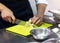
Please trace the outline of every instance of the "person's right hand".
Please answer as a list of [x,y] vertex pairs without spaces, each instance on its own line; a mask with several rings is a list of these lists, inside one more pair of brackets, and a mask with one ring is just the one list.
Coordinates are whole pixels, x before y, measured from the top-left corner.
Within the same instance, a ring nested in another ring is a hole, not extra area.
[[6,8],[1,11],[1,15],[2,19],[6,21],[11,23],[15,23],[16,18],[15,17],[13,14],[13,13],[10,9]]

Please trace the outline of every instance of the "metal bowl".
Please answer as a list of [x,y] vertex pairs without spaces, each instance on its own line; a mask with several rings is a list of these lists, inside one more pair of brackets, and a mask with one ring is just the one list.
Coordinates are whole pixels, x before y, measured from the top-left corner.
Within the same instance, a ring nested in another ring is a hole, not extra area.
[[44,40],[44,39],[48,38],[48,36],[52,34],[52,31],[50,29],[46,29],[39,28],[35,29],[34,29],[30,31],[31,35],[36,39],[40,40]]

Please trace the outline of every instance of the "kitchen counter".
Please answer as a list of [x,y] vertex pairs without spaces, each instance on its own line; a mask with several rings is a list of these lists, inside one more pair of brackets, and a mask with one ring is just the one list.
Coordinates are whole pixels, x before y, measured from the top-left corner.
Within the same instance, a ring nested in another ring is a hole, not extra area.
[[[11,32],[6,31],[5,29],[1,29],[0,32],[0,43],[21,43],[34,42],[42,42],[40,41],[35,40],[32,36],[25,37]],[[57,36],[54,32],[51,36],[48,37],[50,38],[57,38]]]

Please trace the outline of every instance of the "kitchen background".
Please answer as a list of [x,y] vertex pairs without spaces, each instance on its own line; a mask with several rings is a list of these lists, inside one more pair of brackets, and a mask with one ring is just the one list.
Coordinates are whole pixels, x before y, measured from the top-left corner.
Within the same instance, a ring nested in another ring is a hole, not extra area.
[[[55,10],[60,9],[60,0],[46,0],[48,1],[48,5],[46,9],[45,15],[46,15],[52,16],[52,14],[47,11],[49,10],[53,10],[57,9]],[[35,0],[29,0],[33,10],[34,14],[36,14],[37,13],[36,8],[35,4],[36,6]]]

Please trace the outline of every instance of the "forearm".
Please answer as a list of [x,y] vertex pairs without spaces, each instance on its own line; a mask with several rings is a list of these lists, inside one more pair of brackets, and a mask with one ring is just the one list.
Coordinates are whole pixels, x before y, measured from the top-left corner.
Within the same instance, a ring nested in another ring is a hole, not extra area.
[[0,4],[0,11],[1,11],[7,8],[6,6],[1,3]]
[[42,17],[43,17],[45,10],[47,5],[45,4],[37,4],[37,16]]

